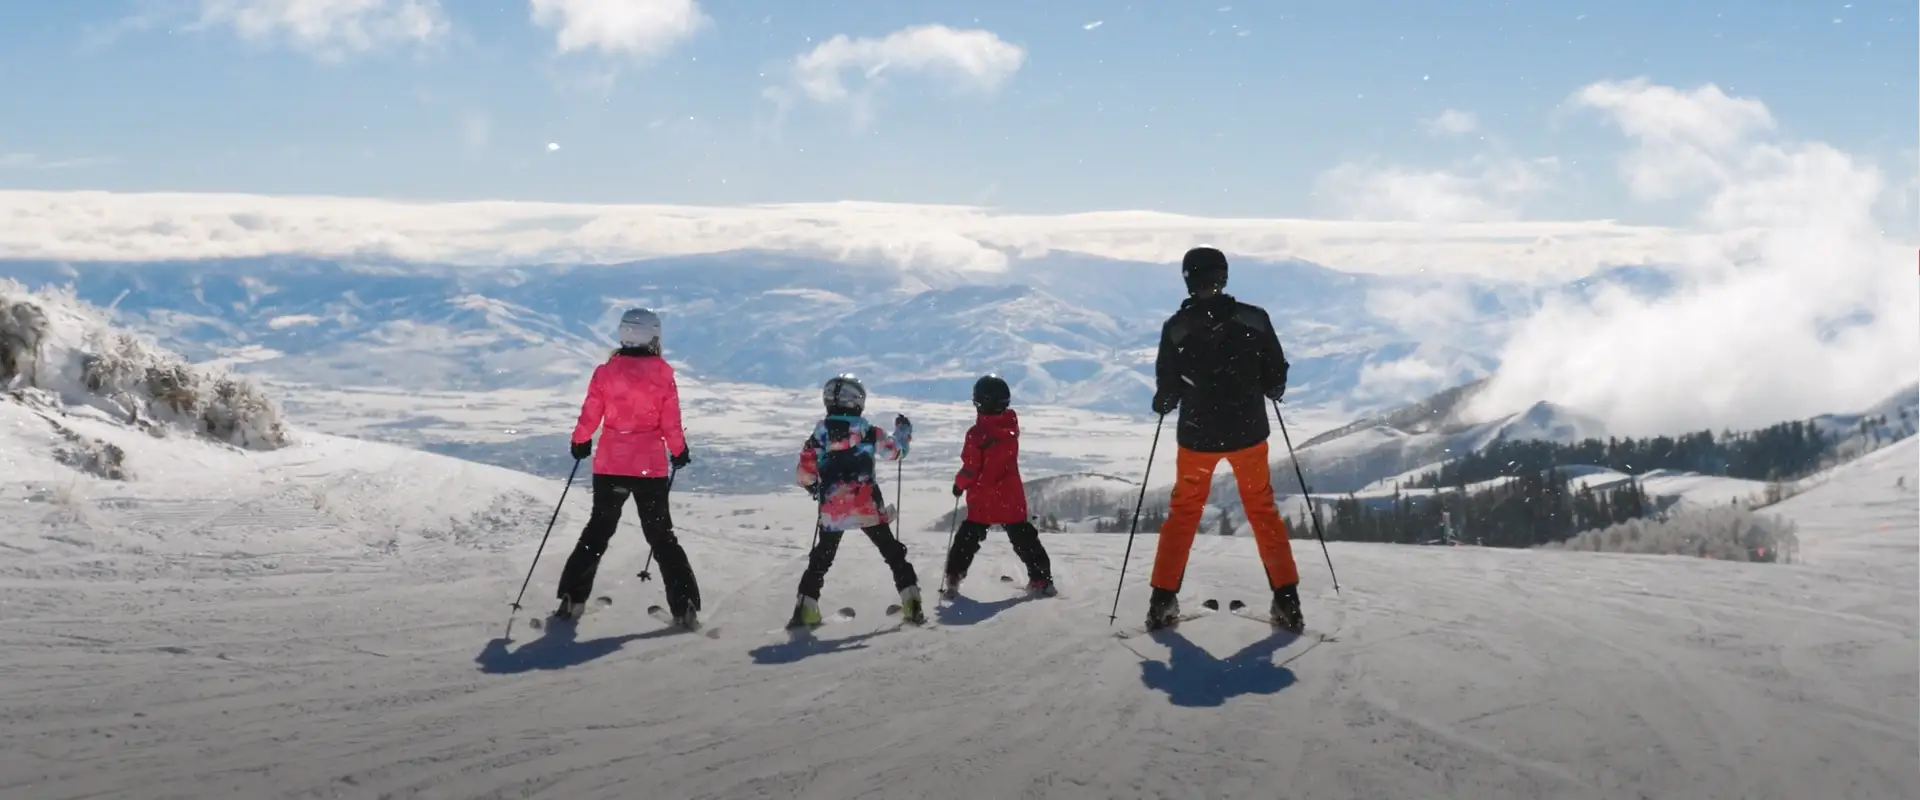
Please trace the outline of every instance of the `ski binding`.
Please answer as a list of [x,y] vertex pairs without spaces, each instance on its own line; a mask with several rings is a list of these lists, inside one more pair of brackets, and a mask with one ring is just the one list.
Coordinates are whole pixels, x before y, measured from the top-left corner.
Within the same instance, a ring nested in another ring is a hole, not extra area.
[[670,613],[663,607],[659,605],[654,605],[647,608],[647,613],[652,617],[682,632],[697,633],[711,639],[719,639],[719,628],[709,627],[702,623],[698,623],[692,628],[685,627],[674,621]]
[[1202,602],[1200,610],[1182,613],[1174,618],[1170,623],[1158,628],[1149,629],[1144,625],[1134,626],[1115,633],[1116,638],[1126,639],[1163,630],[1170,630],[1176,628],[1181,624],[1207,616],[1218,610],[1219,606],[1218,601],[1210,598]]
[[579,616],[570,619],[558,617],[552,614],[542,617],[532,617],[527,620],[528,626],[535,630],[544,629],[549,622],[570,623],[577,623],[580,619],[596,610],[609,607],[614,603],[611,598],[603,595],[584,605]]

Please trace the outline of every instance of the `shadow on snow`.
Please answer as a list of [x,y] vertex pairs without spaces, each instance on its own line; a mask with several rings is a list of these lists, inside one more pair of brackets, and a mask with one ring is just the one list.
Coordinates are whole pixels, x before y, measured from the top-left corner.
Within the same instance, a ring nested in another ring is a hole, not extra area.
[[962,596],[957,596],[935,608],[935,616],[940,624],[950,626],[964,626],[978,624],[1013,606],[1032,601],[1034,597],[1024,596],[1016,596],[1001,600],[989,602],[981,602]]
[[578,641],[576,625],[557,621],[549,621],[542,636],[512,650],[507,649],[508,638],[497,638],[489,641],[475,659],[482,672],[489,674],[515,674],[541,670],[558,670],[580,665],[612,654],[630,642],[684,634],[677,629],[666,628],[649,632]]
[[1249,645],[1225,659],[1218,658],[1175,631],[1163,630],[1150,634],[1152,639],[1168,647],[1170,652],[1166,662],[1142,660],[1141,679],[1145,686],[1165,692],[1173,705],[1187,707],[1219,707],[1230,699],[1244,695],[1272,695],[1291,686],[1296,679],[1292,670],[1274,663],[1273,654],[1301,638],[1288,633],[1275,633]]
[[756,664],[769,665],[793,663],[809,657],[862,649],[868,646],[866,642],[875,637],[897,630],[897,628],[885,628],[871,632],[833,639],[822,639],[816,636],[813,631],[802,629],[788,631],[789,641],[782,643],[765,645],[751,650],[749,654]]

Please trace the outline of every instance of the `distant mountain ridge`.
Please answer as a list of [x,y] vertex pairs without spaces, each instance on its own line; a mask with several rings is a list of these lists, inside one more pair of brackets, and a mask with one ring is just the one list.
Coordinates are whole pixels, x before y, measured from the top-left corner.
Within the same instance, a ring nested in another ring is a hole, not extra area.
[[[1497,441],[1543,441],[1566,445],[1611,436],[1599,420],[1543,400],[1523,410],[1484,420],[1465,419],[1462,414],[1488,382],[1482,380],[1447,389],[1423,400],[1377,413],[1295,444],[1296,454],[1314,496],[1322,502],[1337,495],[1390,493],[1396,483],[1404,485],[1457,457],[1481,451]],[[1834,440],[1832,456],[1839,461],[1851,460],[1920,432],[1920,382],[1901,389],[1860,411],[1827,413],[1803,420]],[[1067,515],[1089,507],[1108,510],[1135,504],[1134,489],[1109,490],[1094,496],[1076,492],[1065,510],[1050,507],[1044,494],[1035,504],[1035,513]],[[1284,514],[1298,516],[1306,510],[1291,460],[1277,451],[1270,472]],[[1208,520],[1223,512],[1244,527],[1245,516],[1232,475],[1219,475],[1210,487]],[[1148,489],[1146,508],[1163,515],[1169,498],[1165,485]],[[1677,485],[1687,484],[1662,470],[1647,473]]]
[[[285,382],[454,390],[575,386],[606,353],[619,311],[634,304],[657,308],[665,320],[669,357],[695,375],[788,388],[810,387],[835,372],[855,371],[877,392],[927,400],[961,399],[977,374],[995,370],[1009,379],[1022,402],[1144,414],[1150,398],[1152,363],[1160,325],[1185,296],[1174,266],[1061,255],[1023,261],[1002,275],[928,276],[778,253],[743,251],[604,266],[466,267],[276,258],[136,263],[0,262],[0,274],[33,286],[61,284],[197,361],[217,360]],[[1460,291],[1493,322],[1521,316],[1552,293],[1576,295],[1597,282],[1647,283],[1643,268],[1622,268],[1571,285],[1545,287],[1345,273],[1307,262],[1234,262],[1230,292],[1271,312],[1293,365],[1289,397],[1296,403],[1331,404],[1358,412],[1397,405],[1429,392],[1490,374],[1504,334],[1497,323],[1440,341],[1409,328],[1376,306],[1383,292],[1403,297],[1430,291]],[[1409,357],[1428,366],[1414,382],[1377,382],[1371,375]]]

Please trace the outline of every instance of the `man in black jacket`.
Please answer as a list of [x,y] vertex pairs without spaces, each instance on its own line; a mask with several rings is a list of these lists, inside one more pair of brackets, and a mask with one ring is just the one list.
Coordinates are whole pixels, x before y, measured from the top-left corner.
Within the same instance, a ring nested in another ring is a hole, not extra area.
[[1271,610],[1276,625],[1299,632],[1304,627],[1297,588],[1298,576],[1287,529],[1276,507],[1269,469],[1267,404],[1284,396],[1288,365],[1267,311],[1225,294],[1229,265],[1220,250],[1203,246],[1186,252],[1181,270],[1190,296],[1164,325],[1156,362],[1155,412],[1163,417],[1178,408],[1176,478],[1167,519],[1162,527],[1152,575],[1147,627],[1165,627],[1179,614],[1177,600],[1192,542],[1201,520],[1214,471],[1223,458],[1231,467],[1274,597]]

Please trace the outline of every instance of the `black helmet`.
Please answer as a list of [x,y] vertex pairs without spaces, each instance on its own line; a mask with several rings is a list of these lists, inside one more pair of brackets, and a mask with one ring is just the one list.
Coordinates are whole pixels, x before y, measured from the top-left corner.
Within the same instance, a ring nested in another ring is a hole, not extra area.
[[824,406],[830,414],[858,415],[863,413],[866,399],[866,391],[861,381],[851,374],[841,374],[827,381],[824,386],[822,395]]
[[1210,247],[1196,247],[1191,249],[1184,255],[1182,265],[1182,275],[1190,294],[1210,289],[1223,289],[1227,283],[1228,275],[1228,261],[1220,250]]
[[985,413],[998,413],[1007,409],[1011,398],[1009,385],[998,375],[989,373],[976,381],[973,388],[972,401],[978,410]]

